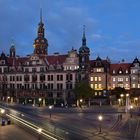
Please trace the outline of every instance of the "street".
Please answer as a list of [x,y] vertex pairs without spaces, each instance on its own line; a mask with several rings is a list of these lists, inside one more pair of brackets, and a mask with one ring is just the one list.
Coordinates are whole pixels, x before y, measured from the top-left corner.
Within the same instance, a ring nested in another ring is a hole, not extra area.
[[[93,109],[89,109],[69,108],[71,109],[65,108],[52,108],[51,112],[50,111],[47,107],[37,107],[18,105],[6,105],[10,110],[11,114],[15,114],[16,116],[20,116],[19,114],[21,113],[25,114],[21,118],[28,121],[40,126],[42,128],[48,131],[48,133],[53,134],[60,137],[61,138],[67,140],[94,140],[92,139],[101,140],[105,139],[110,140],[129,140],[130,138],[134,138],[135,131],[136,131],[138,116],[133,116],[132,120],[131,118],[130,120],[130,115],[129,113],[127,114],[123,112],[124,111],[118,113],[116,109],[108,107],[104,107],[100,108],[97,107]],[[99,113],[100,114],[104,117],[103,118],[102,122],[99,122],[98,117]],[[101,128],[102,132],[100,134],[99,131],[99,127],[101,124]],[[121,113],[122,115],[122,119],[117,118]],[[15,112],[12,109],[16,110]],[[17,111],[19,113],[15,113]]]

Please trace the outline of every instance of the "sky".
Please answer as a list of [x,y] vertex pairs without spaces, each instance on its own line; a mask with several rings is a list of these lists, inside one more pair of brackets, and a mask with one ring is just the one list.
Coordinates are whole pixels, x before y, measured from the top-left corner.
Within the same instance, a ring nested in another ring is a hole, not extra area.
[[33,53],[33,44],[34,40],[37,36],[37,30],[40,17],[40,7],[42,8],[43,14],[43,21],[45,29],[45,36],[48,40],[49,45],[48,50],[48,54],[52,54],[58,52],[61,54],[66,54],[73,47],[78,50],[81,46],[82,42],[83,25],[87,26],[86,27],[86,33],[87,45],[90,49],[90,59],[96,59],[97,55],[104,59],[108,56],[112,62],[118,62],[123,59],[127,62],[132,62],[135,57],[140,58],[140,7],[140,0],[0,0],[0,52],[4,51],[7,54],[9,54],[9,49],[13,41],[16,48],[16,54],[22,56]]

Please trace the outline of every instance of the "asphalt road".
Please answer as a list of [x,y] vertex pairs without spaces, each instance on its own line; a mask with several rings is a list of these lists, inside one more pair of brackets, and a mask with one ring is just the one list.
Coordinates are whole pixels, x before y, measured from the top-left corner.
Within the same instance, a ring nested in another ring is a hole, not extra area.
[[[99,140],[105,140],[103,139],[110,140],[127,140],[129,139],[129,135],[128,130],[131,131],[129,126],[128,123],[129,115],[123,114],[123,120],[118,122],[117,120],[118,118],[118,114],[115,109],[111,108],[100,108],[85,110],[87,109],[56,109],[52,109],[51,111],[47,108],[43,108],[18,105],[7,106],[21,112],[26,115],[23,118],[30,121],[34,122],[34,123],[39,125],[43,128],[47,129],[48,131],[57,135],[64,138],[66,140],[94,140],[92,139]],[[103,133],[99,134],[99,122],[97,119],[97,117],[100,112],[104,116],[102,124],[102,132]],[[132,120],[131,122],[131,126],[134,131],[136,123]],[[50,116],[50,112],[51,114],[51,119]]]

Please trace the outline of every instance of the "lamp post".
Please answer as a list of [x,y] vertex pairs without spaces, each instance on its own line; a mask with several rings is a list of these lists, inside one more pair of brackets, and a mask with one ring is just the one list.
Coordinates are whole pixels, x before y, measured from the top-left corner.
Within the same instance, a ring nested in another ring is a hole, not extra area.
[[7,101],[9,104],[10,100],[10,96],[7,97]]
[[39,108],[41,105],[42,98],[39,98]]
[[121,105],[125,104],[124,103],[123,100],[124,94],[122,94],[120,95],[121,99]]
[[41,136],[42,130],[41,128],[37,128],[39,129],[37,130],[39,135],[38,140],[41,140]]
[[138,97],[136,97],[135,96],[134,101],[137,107],[138,103]]
[[130,109],[130,116],[132,119],[132,112],[133,106],[131,104]]
[[50,104],[49,109],[50,117],[51,119],[51,114],[52,106]]
[[82,109],[82,105],[83,99],[80,99],[80,106]]
[[103,119],[103,116],[101,115],[98,116],[99,124],[99,133],[103,132],[102,131],[101,123]]

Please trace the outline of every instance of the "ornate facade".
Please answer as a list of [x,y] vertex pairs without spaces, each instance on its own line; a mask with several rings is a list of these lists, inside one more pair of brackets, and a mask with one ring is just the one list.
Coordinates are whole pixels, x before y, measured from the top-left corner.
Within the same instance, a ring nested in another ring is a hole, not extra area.
[[8,100],[7,96],[10,97],[12,101],[17,101],[21,103],[29,103],[34,104],[38,103],[45,104],[54,104],[58,105],[63,104],[71,104],[74,102],[75,98],[72,91],[74,88],[76,83],[82,81],[88,82],[95,91],[95,97],[106,97],[108,93],[107,91],[114,89],[116,87],[123,87],[127,90],[134,94],[139,95],[140,89],[140,63],[137,58],[131,63],[126,63],[111,64],[108,59],[102,60],[99,56],[94,60],[89,59],[90,54],[90,50],[87,46],[85,32],[85,26],[84,28],[82,40],[82,45],[79,49],[79,54],[73,47],[67,54],[63,55],[58,53],[51,55],[48,54],[48,42],[45,36],[44,29],[44,25],[42,21],[42,12],[40,15],[40,21],[38,27],[38,32],[37,37],[34,41],[34,53],[25,57],[16,57],[16,47],[12,43],[10,50],[10,55],[6,55],[3,51],[1,54],[0,59],[0,96],[1,100]]

